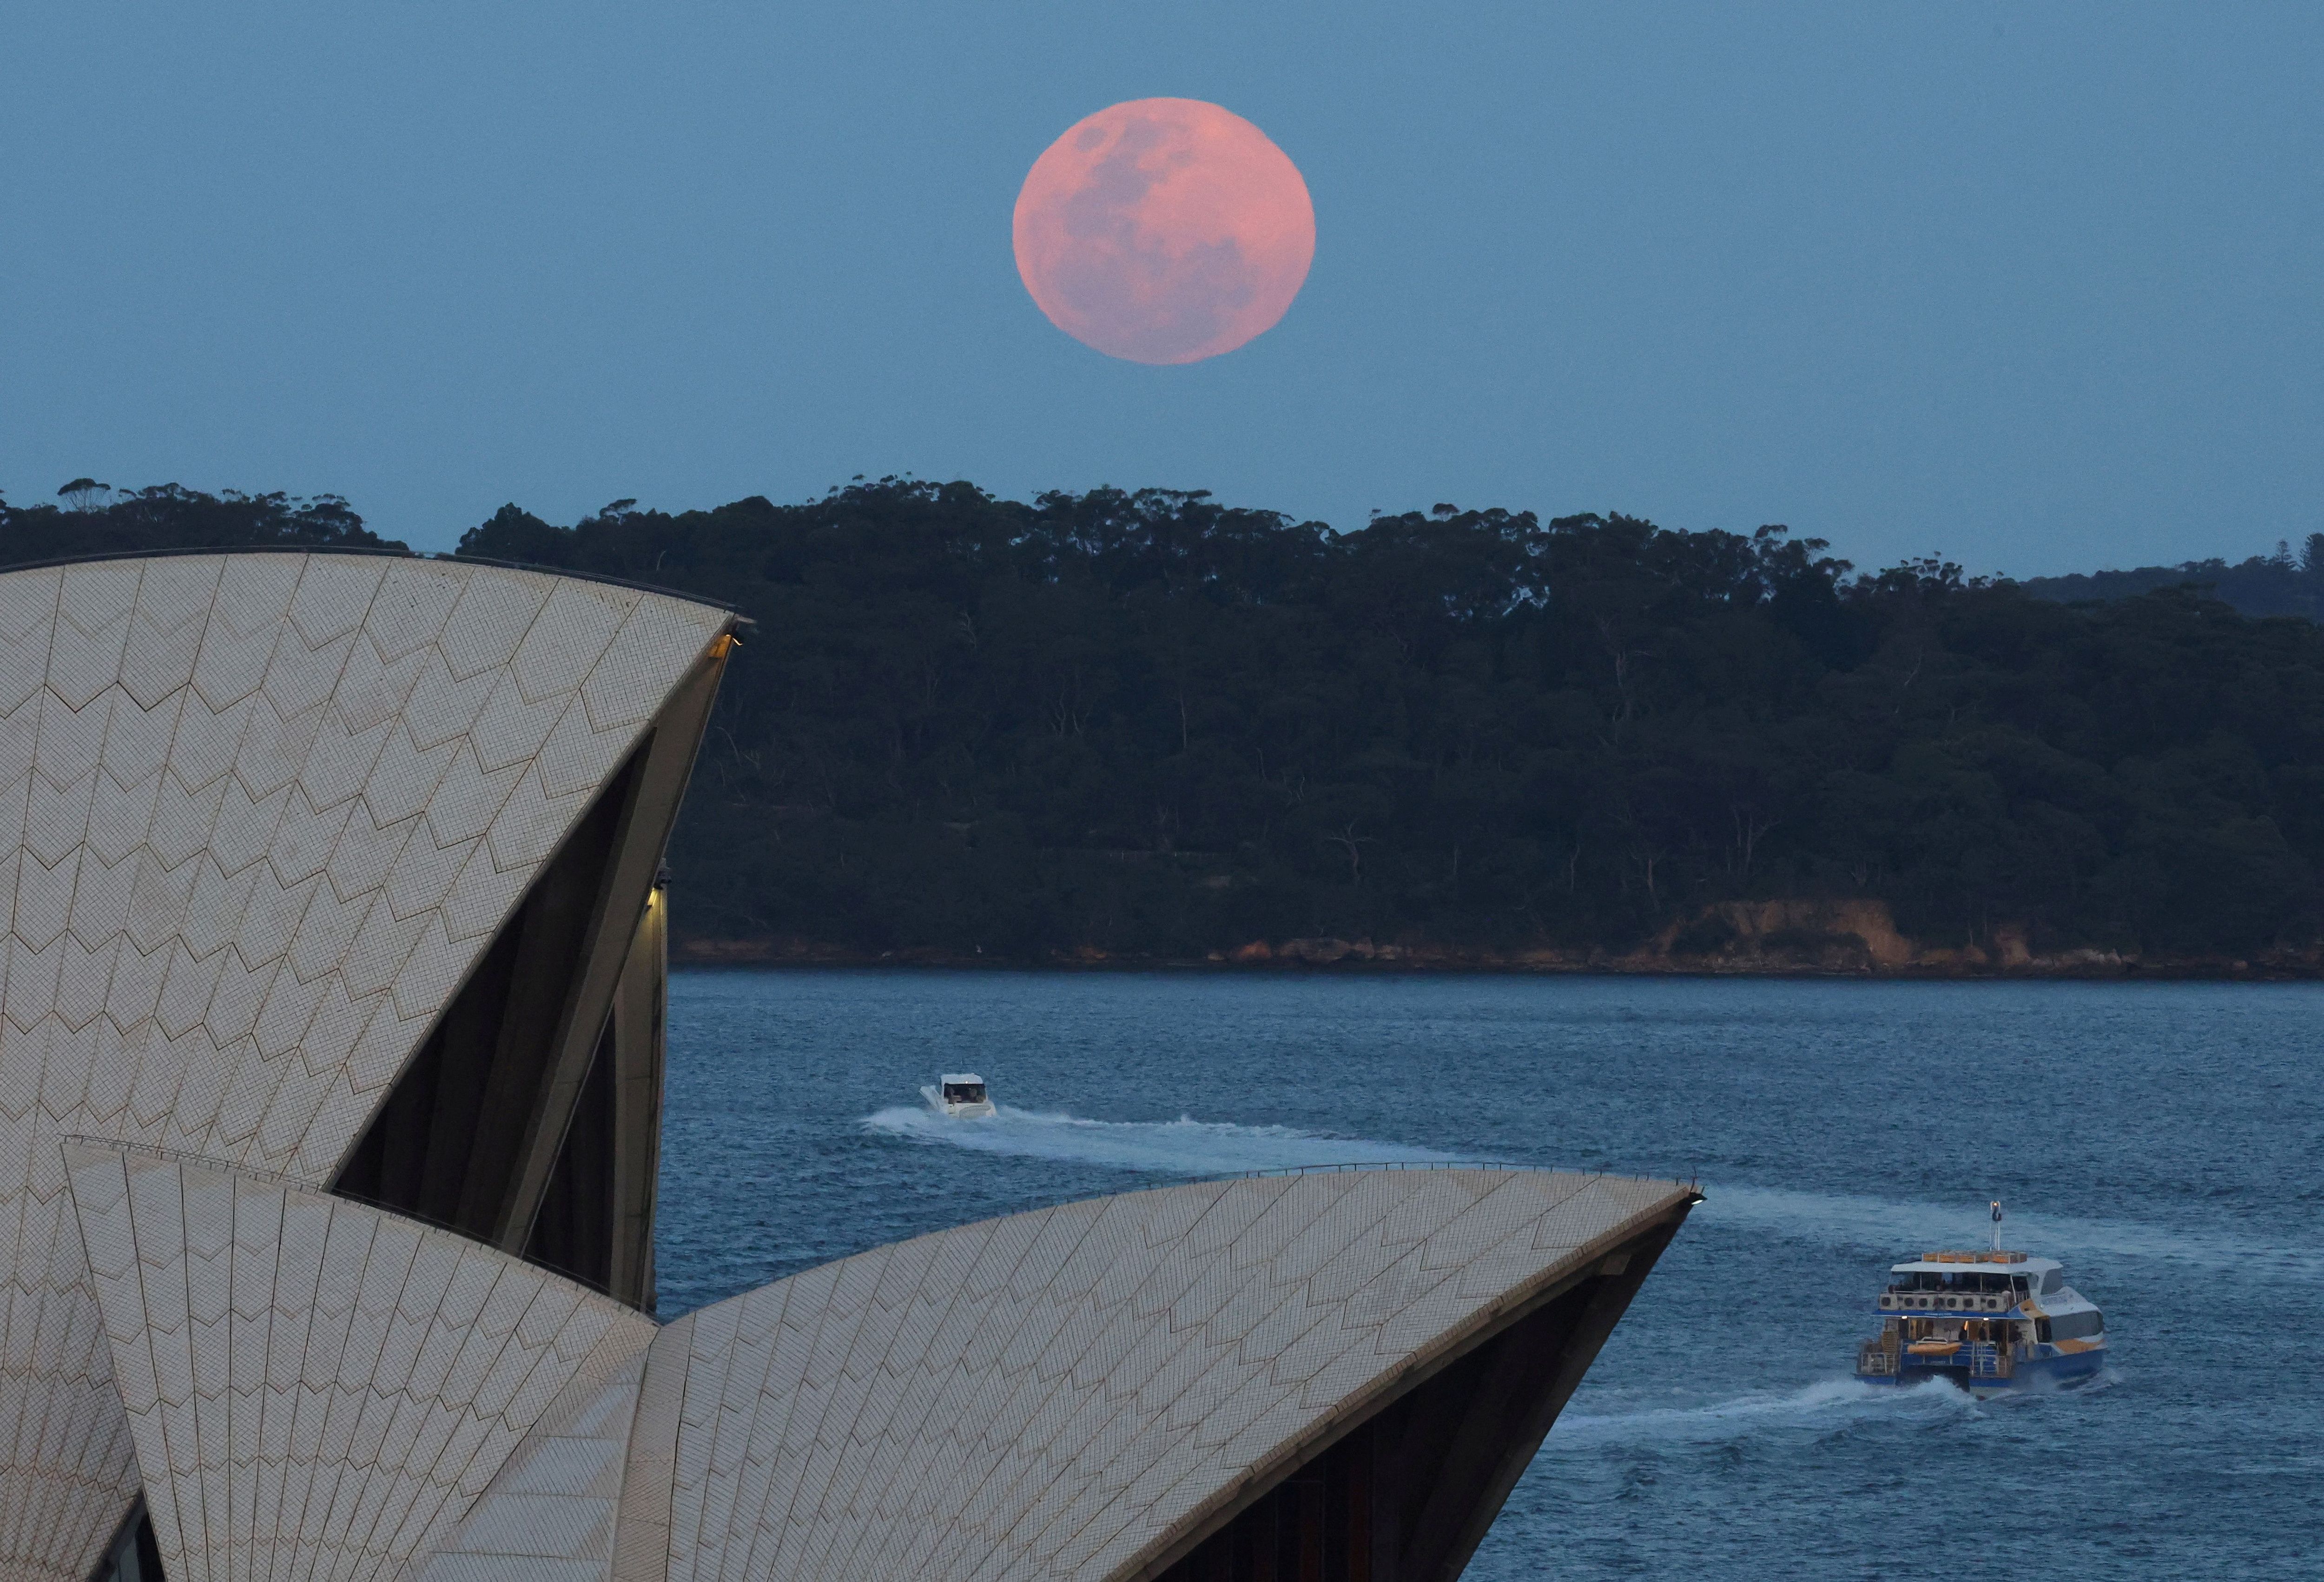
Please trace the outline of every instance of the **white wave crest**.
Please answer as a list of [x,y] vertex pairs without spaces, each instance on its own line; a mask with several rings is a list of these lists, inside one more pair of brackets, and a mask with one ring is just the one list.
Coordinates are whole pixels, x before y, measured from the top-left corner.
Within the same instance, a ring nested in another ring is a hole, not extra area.
[[864,1130],[932,1145],[948,1145],[979,1152],[1127,1170],[1191,1176],[1331,1164],[1449,1161],[1452,1155],[1414,1146],[1360,1139],[1333,1138],[1280,1126],[1250,1126],[1183,1118],[1167,1122],[1119,1122],[1026,1110],[1004,1105],[991,1118],[966,1118],[944,1117],[925,1107],[895,1106],[862,1118]]
[[1609,1412],[1567,1412],[1560,1416],[1550,1433],[1550,1447],[1612,1441],[1651,1440],[1701,1443],[1726,1441],[1763,1431],[1796,1428],[1825,1430],[1872,1414],[1904,1412],[1924,1415],[1950,1415],[1978,1411],[1979,1402],[1941,1379],[1902,1388],[1832,1378],[1787,1392],[1756,1393],[1703,1404]]

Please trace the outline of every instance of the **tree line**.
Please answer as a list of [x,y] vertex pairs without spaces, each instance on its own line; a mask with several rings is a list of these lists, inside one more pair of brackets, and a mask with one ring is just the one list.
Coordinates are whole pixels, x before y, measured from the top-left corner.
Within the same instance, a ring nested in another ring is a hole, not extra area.
[[[1342,532],[1184,492],[1100,490],[1010,501],[965,484],[883,479],[781,506],[759,497],[673,515],[621,501],[566,528],[510,505],[462,537],[458,553],[638,580],[724,599],[748,615],[673,846],[674,924],[683,940],[803,942],[869,957],[1197,959],[1258,941],[1336,936],[1461,951],[1722,949],[1720,902],[1806,898],[1881,901],[1915,940],[1974,946],[2016,929],[2037,949],[2244,957],[2310,948],[2324,933],[2324,632],[2306,619],[2246,616],[2188,578],[2128,597],[2067,602],[1929,558],[1865,575],[1788,530],[1674,532],[1623,514],[1559,517],[1441,505]],[[0,559],[208,543],[384,547],[342,501],[149,491],[0,510]]]
[[2324,532],[2307,534],[2296,553],[2290,540],[2278,540],[2273,552],[2232,563],[2218,557],[2120,570],[2026,579],[2019,584],[2034,597],[2070,602],[2122,598],[2178,585],[2199,584],[2246,615],[2297,615],[2313,621],[2324,621]]

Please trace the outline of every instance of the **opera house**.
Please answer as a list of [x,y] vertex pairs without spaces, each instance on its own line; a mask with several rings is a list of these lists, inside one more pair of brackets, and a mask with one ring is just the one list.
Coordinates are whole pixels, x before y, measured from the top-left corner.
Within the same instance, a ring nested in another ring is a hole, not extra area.
[[136,1582],[753,1582],[760,1577],[1441,1582],[1456,1576],[1693,1199],[1685,1185],[1517,1170],[1351,1170],[1209,1182],[1065,1204],[885,1246],[664,1322],[655,1317],[653,1249],[667,971],[659,861],[735,632],[729,611],[637,588],[486,565],[371,555],[256,553],[108,560],[0,574],[0,1578]]

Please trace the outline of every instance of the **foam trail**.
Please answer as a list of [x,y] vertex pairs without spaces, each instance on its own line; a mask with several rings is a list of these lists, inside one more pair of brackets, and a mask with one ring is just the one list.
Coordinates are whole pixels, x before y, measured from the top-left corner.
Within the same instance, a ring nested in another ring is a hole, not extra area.
[[1255,1127],[1183,1118],[1168,1122],[1114,1122],[1001,1107],[992,1118],[954,1119],[924,1107],[897,1105],[862,1118],[865,1130],[929,1145],[945,1145],[985,1153],[1185,1176],[1222,1174],[1322,1164],[1448,1161],[1454,1156],[1423,1148],[1360,1139],[1334,1138],[1277,1126]]
[[1905,1389],[1833,1378],[1785,1393],[1757,1393],[1696,1406],[1654,1408],[1625,1412],[1563,1412],[1554,1424],[1548,1441],[1551,1448],[1622,1441],[1723,1442],[1761,1432],[1797,1428],[1825,1431],[1869,1416],[1908,1412],[1917,1415],[1947,1416],[1977,1411],[1979,1403],[1945,1381],[1934,1380]]
[[[1987,1223],[1978,1203],[1947,1206],[1766,1188],[1713,1185],[1696,1215],[1708,1220],[1749,1224],[1793,1238],[1824,1243],[1835,1241],[1900,1255],[1939,1246],[1972,1248],[1987,1246]],[[2324,1249],[2227,1232],[2190,1232],[2141,1223],[2012,1210],[2005,1226],[2005,1244],[2073,1262],[2093,1256],[2164,1260],[2207,1269],[2324,1281]]]

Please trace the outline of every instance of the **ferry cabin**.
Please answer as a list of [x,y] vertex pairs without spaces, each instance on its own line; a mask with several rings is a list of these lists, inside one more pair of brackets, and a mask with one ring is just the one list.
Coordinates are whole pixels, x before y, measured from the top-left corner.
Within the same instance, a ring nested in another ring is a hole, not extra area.
[[1868,1383],[1913,1384],[1938,1376],[1978,1391],[2000,1390],[2038,1382],[2077,1382],[2097,1372],[2103,1361],[2104,1329],[2101,1312],[2066,1283],[2059,1262],[2011,1251],[1939,1252],[1892,1266],[1890,1283],[1877,1300],[1881,1331],[1860,1347],[1857,1374]]

